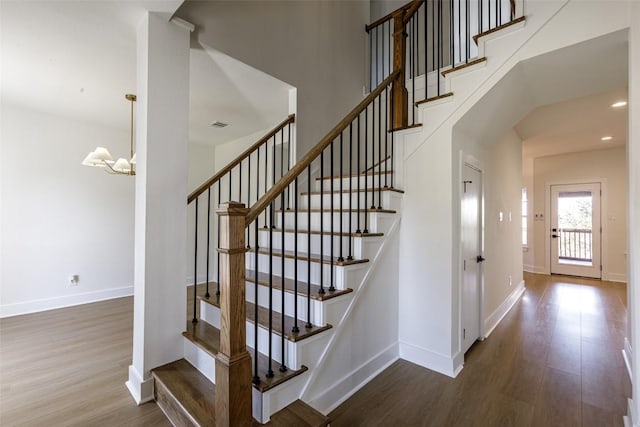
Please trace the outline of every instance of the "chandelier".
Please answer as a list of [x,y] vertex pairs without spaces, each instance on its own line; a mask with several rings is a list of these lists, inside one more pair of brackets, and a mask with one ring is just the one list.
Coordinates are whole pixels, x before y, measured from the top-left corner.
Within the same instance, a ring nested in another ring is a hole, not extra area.
[[98,147],[93,151],[88,154],[82,162],[82,165],[102,168],[106,171],[111,174],[135,176],[135,172],[136,156],[134,152],[134,130],[133,126],[134,114],[134,103],[136,100],[136,95],[126,93],[125,98],[131,102],[130,149],[130,160],[127,161],[125,158],[119,158],[114,162],[111,155],[107,149],[103,147]]

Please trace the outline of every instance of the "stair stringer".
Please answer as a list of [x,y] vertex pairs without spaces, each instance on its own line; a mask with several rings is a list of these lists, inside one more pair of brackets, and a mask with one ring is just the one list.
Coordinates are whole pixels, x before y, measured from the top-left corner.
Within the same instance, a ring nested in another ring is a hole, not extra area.
[[[466,113],[508,75],[522,61],[610,33],[624,28],[624,7],[606,2],[589,3],[572,1],[546,2],[529,2],[526,26],[503,37],[494,37],[484,48],[488,59],[485,67],[460,76],[453,74],[451,84],[455,99],[447,104],[421,107],[423,123],[420,133],[407,136],[404,170],[403,228],[400,234],[400,305],[403,309],[400,316],[399,357],[453,377],[462,369],[463,357],[460,351],[458,280],[461,263],[458,253],[458,191],[457,182],[461,158],[454,144],[454,127]],[[412,324],[412,320],[422,313],[430,313],[420,329]],[[519,106],[509,117],[526,114],[524,106]],[[575,31],[566,31],[577,23],[584,24]],[[521,102],[534,105],[534,97]],[[600,19],[607,11],[612,20]],[[418,301],[427,301],[427,307],[420,305]]]
[[[397,322],[398,232],[401,221],[398,213],[396,219],[391,226],[375,256],[371,260],[370,266],[339,322],[335,326],[332,334],[315,367],[307,377],[299,397],[321,412],[326,414],[336,407],[392,363],[398,358],[397,334]],[[371,348],[372,337],[383,338]]]

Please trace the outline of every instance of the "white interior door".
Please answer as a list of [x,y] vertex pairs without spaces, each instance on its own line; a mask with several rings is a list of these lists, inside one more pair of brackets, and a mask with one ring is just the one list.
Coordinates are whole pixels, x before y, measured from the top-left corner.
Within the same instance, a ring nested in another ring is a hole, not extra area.
[[601,231],[600,204],[601,188],[600,183],[591,183],[587,184],[553,185],[551,191],[551,273],[597,278],[601,278]]
[[481,184],[481,172],[465,164],[463,170],[463,190],[461,204],[461,214],[462,224],[461,231],[463,266],[462,288],[461,293],[462,348],[463,354],[480,336],[480,299],[481,263],[483,259],[481,255],[481,238],[480,229],[482,208],[481,199],[482,189]]

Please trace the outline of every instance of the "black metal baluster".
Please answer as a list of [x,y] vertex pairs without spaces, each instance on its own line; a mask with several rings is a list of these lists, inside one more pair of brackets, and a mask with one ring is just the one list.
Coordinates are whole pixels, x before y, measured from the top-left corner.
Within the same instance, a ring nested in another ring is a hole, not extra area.
[[[242,160],[239,164],[239,177],[238,175],[239,184],[238,191],[239,189],[238,195],[239,193],[238,200],[240,202],[242,202]],[[232,200],[234,199],[229,199]]]
[[[349,162],[349,191],[348,195],[349,199],[349,218],[348,237],[349,247],[347,260],[353,260],[352,251],[352,235],[353,231],[352,227],[353,205],[353,185],[352,187],[353,175],[352,169],[353,161],[352,132],[352,128],[353,120],[349,125],[349,154],[348,158]],[[341,194],[341,202],[343,196]],[[341,242],[343,238],[341,235]],[[359,194],[356,195],[359,197]]]
[[[413,107],[415,104],[415,77],[414,64],[415,60],[414,53],[415,55],[414,46],[415,42],[414,31],[414,19],[410,19],[410,32],[411,36],[410,41],[410,54],[409,56],[411,81],[412,87],[412,99],[411,106],[412,104],[411,113],[411,125],[415,124],[415,108]],[[374,111],[375,109],[375,99],[374,101]]]
[[[381,200],[382,178],[382,122],[381,112],[382,108],[382,96],[378,94],[378,104],[379,106],[378,111],[379,115],[378,128],[378,136],[379,134],[378,143],[378,204],[378,209],[381,209]],[[375,166],[372,170],[372,178],[375,180],[373,173],[375,170]],[[385,136],[385,142],[386,140],[386,134]],[[375,158],[374,163],[375,165]]]
[[[454,58],[455,52],[454,33],[455,35],[454,26],[454,0],[450,0],[449,23],[450,26],[449,31],[450,61],[449,61],[452,68],[454,67]],[[438,78],[440,78],[441,74],[438,74]]]
[[[462,27],[461,18],[461,0],[458,0],[458,49],[459,61],[462,62],[462,35],[461,31]],[[452,67],[454,67],[454,65],[452,62]]]
[[[264,145],[265,149],[265,156],[264,171],[265,175],[264,182],[264,192],[263,194],[267,192],[268,170],[268,140],[267,140]],[[263,228],[267,229],[267,217],[268,215],[265,209],[264,221],[264,225]],[[259,195],[257,195],[257,199],[259,199]]]
[[[329,291],[332,292],[335,290],[333,281],[334,263],[334,243],[333,239],[334,233],[334,214],[335,216],[334,207],[334,202],[333,198],[334,194],[334,162],[333,149],[335,140],[330,143],[330,210],[329,214],[330,226],[330,275],[329,280],[330,282]],[[322,257],[321,259],[321,267],[322,265]],[[340,217],[340,222],[342,219]]]
[[[280,372],[286,372],[287,368],[285,362],[285,311],[286,313],[285,306],[285,206],[284,202],[285,192],[282,190],[281,197],[281,249],[282,253],[281,264],[281,323],[281,363],[279,369]],[[281,154],[281,174],[282,172],[283,158]],[[281,139],[281,145],[283,148],[284,144]]]
[[[340,235],[339,242],[339,253],[338,262],[344,262],[343,251],[343,244],[342,240],[343,228],[343,167],[343,131],[340,134],[340,155],[339,159],[340,163],[339,194],[339,212],[340,220],[339,231]],[[332,201],[335,195],[332,192]],[[332,243],[334,238],[332,234],[331,239]],[[349,211],[349,216],[351,214]]]
[[[291,123],[287,124],[288,129],[288,133],[287,152],[287,173],[290,169],[291,153]],[[286,197],[287,205],[287,210],[290,210],[290,201],[291,197],[290,192],[290,186],[291,185],[287,186],[287,199]],[[298,197],[297,193],[293,196]]]
[[[272,367],[272,357],[273,359],[272,350],[273,342],[272,338],[273,324],[273,226],[271,226],[269,228],[269,276],[268,315],[268,370],[266,376],[271,379],[274,375]],[[269,206],[270,219],[269,224],[273,225],[274,209],[274,203],[272,202]],[[258,322],[258,318],[256,317],[255,321]],[[275,139],[274,141],[274,147],[275,145]]]
[[[254,253],[254,296],[255,294],[254,303],[254,355],[253,359],[254,367],[253,384],[260,384],[260,378],[258,368],[258,332],[259,334],[258,325],[258,311],[259,303],[258,299],[259,289],[259,257],[258,248],[259,230],[258,218],[254,222],[254,236],[255,240],[254,245],[255,246]],[[259,159],[257,163],[259,166]]]
[[[375,163],[376,132],[376,99],[373,100],[372,105],[373,110],[372,113],[372,143],[371,152],[372,156],[370,165],[367,161],[368,166],[365,176],[365,182],[369,181],[368,180],[368,175],[370,170],[372,176],[371,187],[372,191],[371,200],[371,209],[375,209],[375,179],[374,175]],[[378,131],[378,138],[380,136]],[[379,126],[378,129],[379,132]]]
[[466,60],[467,64],[470,58],[470,43],[471,39],[470,32],[470,13],[469,15],[470,0],[466,0],[465,4],[466,32]]
[[199,198],[195,198],[195,227],[194,250],[194,276],[193,307],[193,316],[192,323],[198,323],[197,314],[197,260],[198,238],[198,204]]
[[[298,320],[298,177],[294,181],[294,324],[292,328],[292,333],[299,333]],[[311,194],[309,194],[309,201],[310,203]]]
[[[384,124],[385,122],[384,133],[385,137],[384,152],[384,173],[385,171],[384,178],[384,188],[388,188],[388,180],[387,176],[388,168],[387,162],[388,150],[388,139],[389,135],[388,128],[388,115],[386,110],[385,112],[385,119]],[[385,88],[385,98],[387,101],[384,106],[389,106],[388,98],[389,99],[388,85]],[[378,165],[379,172],[382,172],[382,164]],[[425,72],[425,85],[427,76]]]
[[[320,209],[319,213],[320,219],[320,230],[319,234],[320,238],[320,263],[319,261],[320,269],[320,284],[319,294],[323,295],[325,292],[324,288],[323,273],[323,262],[322,264],[324,253],[323,241],[324,223],[323,201],[324,179],[324,150],[322,150],[320,154]],[[309,228],[311,228],[311,217],[309,214]],[[311,258],[311,252],[307,255]]]
[[207,191],[207,235],[206,258],[206,277],[205,281],[206,285],[205,299],[210,297],[209,290],[209,275],[210,253],[210,219],[211,213],[210,215],[211,201],[211,187],[209,187]]
[[227,201],[229,201],[233,200],[232,197],[232,180],[233,170],[230,170],[227,175],[228,175],[228,184],[229,182],[228,189],[228,197]]
[[[272,157],[272,179],[271,186],[274,186],[276,182],[276,163],[275,165],[276,157],[276,135],[273,136]],[[271,216],[271,220],[270,225],[271,228],[275,228],[274,217],[275,216]],[[275,205],[274,208],[275,210]]]
[[372,91],[374,86],[373,75],[373,65],[375,61],[373,53],[373,40],[372,42],[373,34],[373,29],[370,29],[369,34],[369,51],[370,55],[369,72],[369,82],[370,86],[369,88],[370,92]]
[[441,96],[440,68],[441,69],[443,61],[443,51],[442,26],[442,17],[443,19],[442,10],[442,3],[438,1],[438,42],[437,46],[438,52],[437,67],[438,73],[436,74],[437,80],[437,96]]
[[[364,227],[361,233],[368,233],[367,221],[368,221],[367,209],[368,205],[368,188],[367,175],[368,153],[368,115],[369,105],[365,109],[364,137],[364,197]],[[358,172],[358,185],[360,185],[361,176],[360,169]],[[373,135],[373,129],[372,132]]]
[[[360,177],[360,154],[361,156],[360,147],[360,113],[357,118],[357,124],[358,122],[357,131],[357,159],[356,176],[357,194],[356,198],[357,206],[357,226],[356,233],[361,233],[360,220],[360,192],[361,188]],[[366,201],[365,204],[366,207]]]
[[[216,275],[216,296],[220,296],[220,253],[218,250],[217,254]],[[217,248],[220,248],[220,216],[217,216]],[[218,182],[218,207],[221,203],[221,186],[222,178]]]
[[375,34],[375,59],[376,57],[375,66],[375,83],[373,86],[373,88],[377,87],[379,80],[378,67],[379,69],[379,61],[378,54],[379,56],[378,49],[378,27],[374,28]]
[[[394,188],[394,155],[394,138],[395,134],[392,130],[391,135],[391,149],[390,160],[389,160],[391,167],[390,188]],[[391,106],[391,117],[394,117],[394,104],[392,101]],[[440,75],[438,74],[437,78],[440,78]],[[439,69],[438,72],[439,74]]]
[[[249,207],[251,206],[250,190],[251,186],[251,155],[253,154],[250,154],[247,159],[248,163],[247,168],[248,173],[247,182],[247,202],[246,206]],[[250,241],[250,229],[251,228],[247,227],[247,249],[251,248]],[[259,147],[258,150],[259,152]],[[257,247],[257,242],[256,245]]]
[[[308,193],[309,197],[307,205],[307,321],[305,327],[308,329],[312,327],[310,320],[310,313],[311,277],[311,164],[307,167]],[[322,195],[319,197],[322,198]]]

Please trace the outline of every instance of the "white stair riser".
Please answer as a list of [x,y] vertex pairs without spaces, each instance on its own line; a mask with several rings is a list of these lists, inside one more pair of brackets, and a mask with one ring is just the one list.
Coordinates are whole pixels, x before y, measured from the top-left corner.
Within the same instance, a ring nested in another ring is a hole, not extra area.
[[367,175],[361,175],[357,176],[327,179],[316,179],[315,191],[331,191],[332,185],[333,183],[333,191],[340,191],[340,183],[342,183],[342,190],[348,190],[350,187],[357,190],[359,182],[360,189],[382,187],[386,186],[390,187],[392,183],[392,179],[395,180],[391,173],[381,174],[369,171]]
[[[383,214],[375,212],[349,212],[342,212],[341,216],[339,211],[333,212],[311,212],[311,222],[310,229],[313,231],[321,231],[321,224],[325,232],[330,231],[333,223],[333,232],[353,233],[355,232],[359,217],[362,231],[375,232],[385,232],[378,227],[378,217]],[[284,217],[284,229],[293,229],[295,225],[295,212],[285,212]],[[309,229],[307,212],[298,212],[298,229]],[[277,215],[276,223],[276,227],[281,228],[283,227],[281,215]],[[342,223],[342,231],[340,226]],[[351,216],[351,221],[348,217]],[[350,223],[352,228],[349,228]],[[365,216],[367,217],[365,223]]]
[[184,355],[185,359],[213,383],[215,383],[215,359],[201,348],[188,339],[184,337]]
[[[327,209],[330,205],[331,201],[333,197],[334,209],[339,209],[339,204],[342,199],[343,209],[351,209],[355,210],[359,207],[360,209],[372,207],[372,204],[378,205],[378,198],[381,197],[381,207],[387,209],[400,210],[400,199],[391,196],[393,192],[385,191],[370,190],[366,192],[365,191],[346,193],[331,193],[303,195],[301,197],[300,209],[308,209],[310,205],[312,209],[319,209],[322,196],[323,208]],[[365,202],[365,194],[366,196],[366,205]]]
[[[361,248],[362,238],[358,237],[353,238],[346,236],[345,237],[316,234],[308,234],[299,230],[297,240],[298,244],[297,249],[297,253],[308,253],[308,244],[310,239],[311,247],[311,253],[320,253],[320,244],[322,240],[324,253],[328,253],[332,241],[334,246],[334,253],[340,254],[340,244],[342,240],[342,254],[345,259],[349,254],[349,244],[351,244],[351,255],[356,259],[362,259]],[[294,251],[295,234],[292,232],[285,232],[284,237],[285,243],[284,248],[288,251]],[[264,231],[259,234],[259,243],[260,247],[269,247],[269,231]],[[273,249],[282,249],[282,237],[280,232],[273,232]]]
[[[301,329],[307,320],[307,299],[306,295],[298,295],[297,299],[292,292],[284,292],[285,300],[285,314],[294,318],[295,310],[294,303],[296,299],[298,304],[297,309],[297,317],[299,321],[299,326]],[[310,305],[310,322],[315,325],[322,325],[326,324],[322,301],[309,299]],[[269,291],[268,286],[258,285],[258,304],[262,306],[268,306]],[[282,314],[282,309],[281,305],[282,299],[282,291],[279,289],[273,289],[271,293],[272,295],[273,309]],[[255,293],[255,283],[246,282],[246,297],[249,302],[256,304]],[[302,291],[303,287],[306,293],[306,284],[301,282],[299,285]]]
[[[315,262],[308,263],[307,260],[297,260],[297,279],[301,282],[306,282],[310,274],[312,284],[320,285],[320,270],[322,267],[322,285],[328,288],[331,284],[332,271],[333,269],[333,286],[339,289],[344,289],[344,266],[332,266],[329,264],[322,264]],[[288,278],[295,279],[295,269],[296,261],[292,258],[284,258],[284,277]],[[258,271],[264,273],[269,273],[269,255],[265,254],[258,254]],[[272,260],[272,275],[282,276],[282,258],[274,256]],[[255,271],[255,258],[253,252],[251,256],[247,256],[246,261],[246,268]]]
[[[274,371],[279,368],[279,364],[282,361],[282,337],[273,331],[270,335],[268,330],[260,326],[258,328],[258,351],[263,354],[269,355],[269,337],[271,337],[272,349],[271,357],[277,364],[274,363]],[[284,339],[285,351],[285,363],[287,367],[294,369],[299,369],[301,364],[297,354],[298,346],[303,345],[304,341],[294,342]],[[217,324],[210,320],[220,318],[218,308],[203,301],[201,303],[201,319],[219,329],[221,326],[219,320]],[[247,346],[254,348],[255,324],[246,320],[246,340]],[[305,325],[301,324],[302,328]]]

